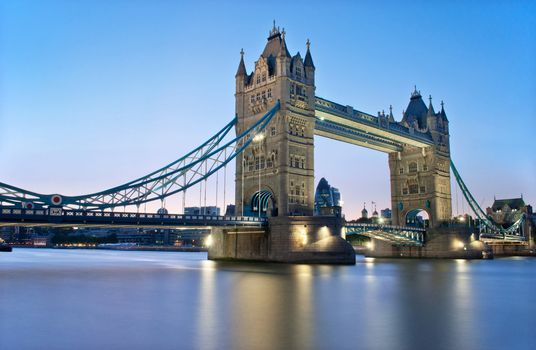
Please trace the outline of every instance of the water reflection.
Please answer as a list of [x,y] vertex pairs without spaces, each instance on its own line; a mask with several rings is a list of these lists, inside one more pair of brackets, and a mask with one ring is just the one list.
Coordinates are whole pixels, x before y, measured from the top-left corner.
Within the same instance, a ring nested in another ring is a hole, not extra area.
[[131,349],[350,349],[534,349],[536,344],[532,324],[535,311],[532,301],[536,291],[535,259],[506,259],[491,261],[455,261],[360,259],[355,266],[297,265],[228,263],[206,261],[206,254],[135,252],[20,250],[0,257],[0,349],[40,349],[47,343],[47,348],[64,349],[126,348]]

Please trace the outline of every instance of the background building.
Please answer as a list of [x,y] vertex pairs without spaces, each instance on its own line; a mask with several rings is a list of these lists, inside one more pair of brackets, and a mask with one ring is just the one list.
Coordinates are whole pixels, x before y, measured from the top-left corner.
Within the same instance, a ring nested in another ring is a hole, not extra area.
[[342,204],[340,191],[337,188],[330,186],[326,179],[322,178],[319,182],[316,189],[315,196],[314,211],[314,215],[340,215],[341,211]]

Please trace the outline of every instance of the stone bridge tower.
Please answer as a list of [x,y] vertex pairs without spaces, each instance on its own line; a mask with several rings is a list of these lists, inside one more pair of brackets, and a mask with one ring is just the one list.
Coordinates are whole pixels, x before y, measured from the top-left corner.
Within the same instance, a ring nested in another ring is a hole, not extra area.
[[253,70],[249,75],[245,67],[243,50],[236,76],[236,113],[238,120],[235,133],[239,134],[261,118],[279,100],[280,108],[260,137],[256,137],[247,149],[236,158],[236,211],[238,215],[286,216],[295,215],[313,215],[314,199],[314,135],[315,119],[314,115],[315,87],[314,79],[315,69],[307,40],[307,52],[303,60],[299,52],[292,57],[288,51],[285,40],[285,31],[275,27],[275,22],[263,51],[256,63]]
[[440,112],[436,113],[433,108],[431,96],[428,108],[423,101],[420,92],[415,89],[411,96],[410,102],[403,116],[401,123],[412,130],[430,133],[435,145],[424,148],[420,148],[407,145],[402,151],[389,154],[389,161],[391,180],[391,189],[393,224],[398,225],[411,224],[418,212],[424,209],[428,214],[431,227],[436,227],[451,219],[452,215],[451,200],[450,167],[449,124],[442,102]]

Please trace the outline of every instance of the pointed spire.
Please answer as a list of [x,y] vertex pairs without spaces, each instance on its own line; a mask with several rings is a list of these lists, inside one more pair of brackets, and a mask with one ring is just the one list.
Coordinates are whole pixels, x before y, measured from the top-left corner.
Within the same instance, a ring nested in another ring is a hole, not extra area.
[[242,76],[246,76],[247,74],[243,57],[244,57],[244,52],[242,48],[240,52],[241,57],[238,69],[236,74],[235,77]]
[[442,99],[441,104],[441,108],[440,115],[444,120],[448,121],[444,108],[444,103]]
[[306,44],[307,50],[304,61],[304,66],[307,67],[315,68],[310,51],[310,41],[311,40],[307,39]]
[[432,103],[432,97],[433,96],[429,95],[429,102],[428,111],[427,115],[430,116],[434,116],[435,114],[435,113]]
[[277,57],[286,57],[290,58],[291,56],[287,48],[285,38],[286,31],[283,29],[281,36],[280,47]]

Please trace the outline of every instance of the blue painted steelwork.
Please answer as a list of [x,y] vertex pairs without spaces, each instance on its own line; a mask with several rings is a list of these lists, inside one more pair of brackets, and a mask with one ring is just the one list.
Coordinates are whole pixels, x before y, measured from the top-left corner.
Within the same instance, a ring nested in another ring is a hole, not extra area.
[[387,241],[394,245],[424,246],[425,241],[425,236],[426,230],[422,228],[400,226],[375,224],[355,223],[346,223],[345,227],[346,229],[346,235],[361,235],[376,239]]
[[[419,141],[428,145],[433,145],[434,143],[430,133],[421,132],[412,128],[409,128],[396,122],[392,122],[382,123],[381,119],[372,115],[353,109],[351,106],[345,106],[317,96],[315,98],[315,110],[335,115],[341,118],[379,129],[384,129],[390,133]],[[372,135],[375,137],[380,138],[386,141],[388,145],[395,144],[400,147],[400,142],[378,135]]]
[[[253,194],[251,202],[251,208],[252,212],[258,212],[259,205],[261,209],[261,213],[262,213],[266,214],[268,210],[268,205],[271,199],[273,199],[273,195],[270,191],[264,190],[260,190],[260,196],[258,191]],[[260,199],[260,206],[259,203],[259,197]]]
[[354,128],[338,124],[334,122],[317,118],[316,117],[315,129],[322,131],[328,132],[328,133],[353,139],[376,146],[380,146],[384,148],[390,149],[392,151],[402,151],[402,146],[400,142],[396,142],[384,137],[360,131]]
[[185,190],[206,179],[225,166],[246,148],[252,141],[254,136],[261,133],[280,108],[280,103],[279,101],[261,118],[247,129],[230,141],[225,142],[224,139],[237,122],[236,118],[228,124],[215,135],[191,152],[166,166],[145,176],[116,187],[99,192],[80,196],[47,195],[29,191],[0,182],[0,203],[12,204],[22,207],[29,202],[33,207],[54,206],[68,207],[72,209],[101,210],[122,206],[137,205],[157,200],[162,200],[167,197]]
[[457,182],[463,194],[469,205],[481,224],[481,237],[494,238],[500,238],[512,240],[526,240],[523,231],[523,225],[526,219],[526,215],[523,213],[516,222],[509,227],[505,228],[493,222],[479,205],[465,184],[453,162],[451,161],[450,166]]
[[235,226],[246,227],[261,227],[267,225],[267,219],[262,217],[221,216],[205,215],[152,214],[123,212],[107,212],[74,210],[58,208],[36,209],[22,209],[9,207],[0,207],[0,226],[19,226],[34,227],[38,226],[55,227],[150,227],[154,228],[163,227],[172,227],[176,228],[185,227]]

